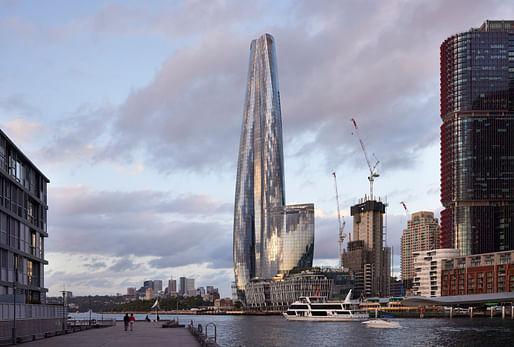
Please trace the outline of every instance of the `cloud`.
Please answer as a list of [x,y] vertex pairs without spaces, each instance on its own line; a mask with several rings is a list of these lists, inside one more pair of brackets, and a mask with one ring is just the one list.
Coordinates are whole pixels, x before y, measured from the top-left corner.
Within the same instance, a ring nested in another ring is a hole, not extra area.
[[5,128],[6,132],[11,139],[19,146],[23,145],[29,141],[35,133],[39,131],[43,126],[39,123],[27,121],[23,119],[16,119],[11,121],[3,123],[1,127]]
[[0,108],[6,112],[16,112],[28,116],[34,115],[36,113],[36,109],[28,102],[24,96],[19,94],[14,94],[16,95],[11,95],[0,99]]
[[75,112],[64,119],[60,119],[57,123],[50,125],[49,140],[46,145],[42,146],[35,155],[40,158],[49,166],[58,166],[71,161],[78,161],[97,162],[96,156],[104,147],[103,137],[108,133],[109,125],[113,118],[113,114],[117,111],[109,105],[104,105],[97,107],[93,107],[87,104],[83,104],[77,108]]
[[204,194],[182,194],[177,196],[167,192],[149,190],[129,191],[98,191],[91,187],[78,184],[73,186],[50,187],[50,197],[53,210],[59,216],[68,216],[73,218],[88,215],[100,215],[104,216],[142,212],[147,213],[174,213],[190,215],[207,215],[228,214],[233,212],[232,205],[212,198]]
[[[199,263],[210,262],[216,267],[222,267],[231,261],[231,249],[232,225],[222,221],[219,217],[225,214],[229,221],[232,210],[230,205],[210,198],[204,195],[182,195],[175,197],[167,193],[147,190],[130,192],[110,191],[99,191],[80,185],[79,186],[50,188],[50,214],[49,218],[52,222],[52,242],[46,245],[50,252],[65,251],[88,255],[105,255],[123,257],[131,255],[138,256],[152,256],[160,258],[153,263],[162,267],[180,266],[193,262]],[[133,266],[124,257],[117,264],[111,265],[110,269]]]
[[87,263],[83,265],[90,270],[94,271],[94,270],[106,268],[107,266],[105,262],[102,262],[98,261],[100,262]]
[[117,272],[121,272],[127,270],[136,270],[140,268],[142,264],[134,264],[134,262],[129,257],[125,256],[116,261],[116,263],[110,266],[107,270],[108,271]]
[[[168,58],[157,73],[154,80],[144,88],[132,92],[120,108],[118,120],[113,124],[114,136],[103,157],[113,161],[117,156],[143,148],[148,155],[146,165],[151,165],[163,171],[169,171],[173,169],[214,171],[233,166],[236,156],[240,127],[243,91],[248,43],[241,37],[228,32],[216,32],[208,34],[197,46],[184,48]],[[220,41],[223,46],[220,50]]]
[[[42,151],[46,159],[63,162],[83,158],[92,162],[111,161],[124,166],[139,160],[135,154],[143,153],[144,161],[138,164],[168,173],[175,171],[226,172],[235,169],[242,115],[250,41],[267,30],[277,39],[277,52],[286,154],[301,157],[316,156],[330,169],[343,165],[362,166],[362,152],[350,119],[355,117],[370,155],[375,152],[383,170],[410,169],[419,164],[420,153],[439,139],[439,44],[450,35],[481,24],[486,13],[492,16],[513,12],[501,2],[489,3],[439,0],[428,2],[390,1],[348,2],[342,3],[301,1],[275,8],[265,4],[250,5],[235,1],[211,2],[185,1],[161,6],[110,4],[87,16],[64,24],[64,28],[77,26],[97,34],[120,35],[159,35],[176,43],[170,55],[157,70],[153,79],[145,86],[133,89],[121,105],[104,107],[84,107],[63,124],[65,129]],[[449,15],[457,9],[460,16]]]

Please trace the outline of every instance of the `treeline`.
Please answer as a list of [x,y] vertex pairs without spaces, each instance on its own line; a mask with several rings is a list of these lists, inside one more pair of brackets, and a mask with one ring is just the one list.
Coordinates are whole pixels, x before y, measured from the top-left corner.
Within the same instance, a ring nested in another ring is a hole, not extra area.
[[[104,296],[97,295],[93,296],[76,296],[66,299],[70,312],[73,311],[86,312],[90,309],[94,312],[104,312],[111,311],[119,305],[125,300],[123,296]],[[52,304],[58,304],[62,305],[62,297],[47,297],[47,303]]]
[[[204,301],[201,296],[195,296],[193,297],[176,297],[159,299],[159,310],[163,311],[180,310],[188,310],[192,308],[198,308],[204,306],[208,306],[212,305],[212,302]],[[124,303],[118,306],[113,309],[114,313],[115,312],[150,311],[152,306],[155,302],[155,300],[135,300],[130,302]]]

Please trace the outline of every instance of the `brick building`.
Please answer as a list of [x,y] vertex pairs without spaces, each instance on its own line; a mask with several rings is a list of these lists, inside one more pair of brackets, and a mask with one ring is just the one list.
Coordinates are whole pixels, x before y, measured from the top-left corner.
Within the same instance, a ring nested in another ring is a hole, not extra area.
[[443,261],[442,267],[441,290],[441,296],[478,294],[506,292],[514,292],[514,251],[506,251],[504,252],[487,253],[477,255],[457,257],[453,259]]

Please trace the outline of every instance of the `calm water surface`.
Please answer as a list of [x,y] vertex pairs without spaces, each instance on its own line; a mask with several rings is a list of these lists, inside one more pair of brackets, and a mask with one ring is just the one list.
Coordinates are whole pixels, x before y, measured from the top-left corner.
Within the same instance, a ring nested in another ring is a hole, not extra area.
[[[282,316],[218,316],[196,315],[179,315],[179,323],[188,324],[192,319],[196,327],[200,323],[205,328],[206,323],[213,322],[217,325],[217,342],[222,346],[372,346],[514,346],[514,321],[510,319],[473,318],[437,319],[394,319],[403,327],[399,329],[378,329],[366,328],[362,323],[356,322],[296,322],[286,321]],[[72,314],[78,319],[87,319],[90,315],[86,313]],[[110,315],[104,314],[105,319],[111,318],[122,319],[123,315]],[[161,320],[174,319],[178,316],[160,315]],[[100,319],[101,315],[92,313],[92,318]],[[135,315],[137,320],[144,319],[145,315]],[[213,330],[209,329],[209,337]],[[154,319],[155,315],[149,317]]]

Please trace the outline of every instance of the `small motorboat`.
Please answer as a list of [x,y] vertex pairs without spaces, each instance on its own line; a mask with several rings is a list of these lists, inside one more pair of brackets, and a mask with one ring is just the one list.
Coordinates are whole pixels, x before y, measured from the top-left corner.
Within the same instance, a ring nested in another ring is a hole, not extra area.
[[370,320],[362,322],[364,324],[368,327],[371,328],[399,328],[401,327],[399,323],[384,319],[372,319],[374,320]]

